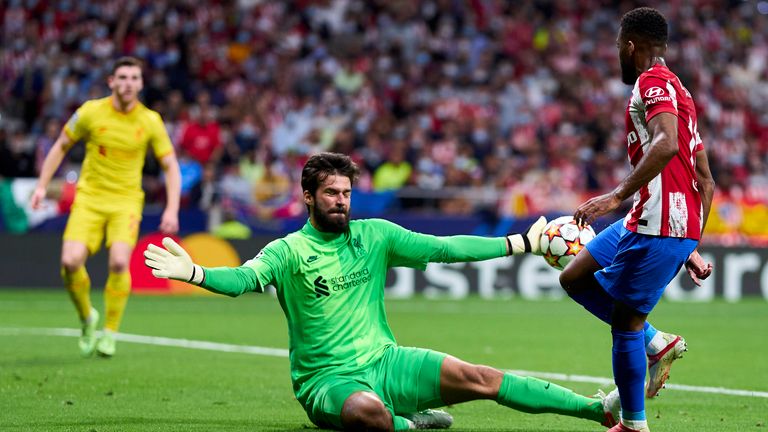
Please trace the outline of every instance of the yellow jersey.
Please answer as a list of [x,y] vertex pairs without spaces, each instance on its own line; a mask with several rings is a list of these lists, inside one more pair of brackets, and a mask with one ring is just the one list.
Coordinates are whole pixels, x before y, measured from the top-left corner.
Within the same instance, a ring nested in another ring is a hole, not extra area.
[[139,102],[129,113],[122,113],[114,109],[111,96],[88,101],[81,105],[68,121],[63,130],[73,143],[84,139],[86,147],[86,153],[77,187],[77,194],[97,198],[128,199],[143,199],[144,195],[141,185],[143,167],[148,146],[151,145],[158,160],[173,152],[173,147],[160,115]]

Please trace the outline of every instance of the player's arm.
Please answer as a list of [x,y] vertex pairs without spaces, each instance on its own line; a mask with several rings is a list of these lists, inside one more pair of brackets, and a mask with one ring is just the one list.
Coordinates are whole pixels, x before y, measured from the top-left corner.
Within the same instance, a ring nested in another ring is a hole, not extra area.
[[66,132],[62,129],[59,136],[46,156],[43,163],[37,184],[30,200],[31,208],[38,209],[46,196],[47,188],[54,174],[62,162],[65,155],[74,143],[69,137]]
[[670,112],[661,112],[653,117],[648,123],[651,142],[648,149],[632,172],[611,192],[588,200],[578,208],[573,217],[583,225],[589,224],[597,218],[614,210],[626,199],[632,195],[658,175],[669,162],[678,153],[677,132],[677,116]]
[[234,297],[250,291],[263,291],[256,273],[253,269],[247,266],[206,268],[194,263],[188,253],[177,243],[169,237],[165,237],[162,242],[163,248],[151,243],[144,252],[145,264],[152,269],[152,273],[155,277],[178,280],[200,286],[212,292]]
[[[714,192],[715,183],[710,170],[706,150],[702,149],[696,153],[696,170],[698,189],[702,203],[702,237],[710,211]],[[705,261],[698,252],[698,250],[694,250],[687,260],[685,266],[688,273],[691,278],[696,285],[701,285],[700,280],[705,279],[711,275],[713,268],[712,264]]]
[[523,234],[514,234],[507,237],[491,238],[468,235],[444,236],[436,236],[412,232],[388,221],[380,221],[386,233],[388,245],[388,252],[393,266],[401,265],[419,267],[429,262],[442,262],[446,263],[479,261],[511,255],[532,252],[531,247],[534,243],[538,247],[538,240],[547,221],[542,217]]
[[162,232],[172,234],[177,232],[179,227],[178,216],[180,202],[181,186],[181,178],[179,164],[174,152],[170,152],[159,159],[160,164],[165,174],[166,200],[167,198],[166,206],[161,219],[160,229]]
[[696,170],[698,189],[702,203],[702,236],[704,231],[711,208],[715,186],[715,182],[711,173],[706,152],[704,149],[696,152]]

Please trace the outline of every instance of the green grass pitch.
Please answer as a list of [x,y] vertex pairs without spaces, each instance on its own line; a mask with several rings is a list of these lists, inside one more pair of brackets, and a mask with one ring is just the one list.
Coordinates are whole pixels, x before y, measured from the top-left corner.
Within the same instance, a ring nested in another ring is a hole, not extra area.
[[[79,358],[74,337],[17,333],[31,329],[77,327],[75,311],[64,291],[0,290],[0,431],[303,431],[315,429],[292,395],[287,357],[205,350],[120,341],[114,359]],[[570,300],[530,302],[518,299],[449,301],[417,299],[387,301],[390,324],[401,345],[421,346],[447,352],[465,360],[507,369],[601,377],[611,376],[610,330]],[[657,328],[684,334],[691,350],[672,368],[670,384],[693,386],[688,390],[668,388],[646,406],[653,431],[767,431],[768,423],[768,304],[763,300],[748,300],[735,304],[722,303],[688,304],[661,302],[650,318]],[[237,299],[216,296],[182,297],[132,296],[121,330],[129,334],[286,349],[288,332],[276,299],[267,295],[247,295]],[[455,416],[454,431],[600,431],[605,429],[592,422],[553,415],[527,415],[484,400],[446,408]],[[570,380],[553,380],[583,394],[593,394],[600,384]],[[750,396],[701,392],[703,386],[755,392]],[[103,311],[101,292],[93,292],[94,304]]]

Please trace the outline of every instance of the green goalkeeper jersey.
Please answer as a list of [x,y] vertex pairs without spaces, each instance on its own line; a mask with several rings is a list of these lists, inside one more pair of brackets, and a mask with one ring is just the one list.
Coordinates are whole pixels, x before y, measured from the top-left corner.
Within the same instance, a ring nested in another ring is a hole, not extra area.
[[506,255],[506,240],[502,238],[488,238],[472,236],[439,237],[412,232],[384,219],[351,220],[348,231],[340,234],[320,232],[307,222],[302,229],[270,243],[255,257],[237,268],[222,268],[206,269],[204,287],[212,291],[234,296],[247,291],[262,291],[266,285],[273,285],[287,320],[290,340],[290,359],[292,380],[297,398],[301,400],[313,380],[326,374],[357,370],[373,362],[389,346],[397,344],[387,322],[384,304],[384,288],[388,268],[402,266],[424,269],[428,262],[478,261]]

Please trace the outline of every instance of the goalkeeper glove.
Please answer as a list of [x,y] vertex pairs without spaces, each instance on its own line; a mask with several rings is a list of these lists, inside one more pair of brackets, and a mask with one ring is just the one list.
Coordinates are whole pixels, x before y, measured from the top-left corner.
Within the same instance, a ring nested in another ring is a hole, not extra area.
[[511,234],[506,237],[508,245],[509,255],[521,255],[525,253],[532,253],[536,255],[541,255],[540,244],[540,238],[548,221],[543,215],[537,220],[522,234]]
[[177,243],[169,237],[165,237],[162,241],[164,249],[151,243],[144,252],[146,266],[152,268],[152,273],[154,277],[178,280],[190,283],[197,285],[201,285],[204,280],[204,271],[201,266],[193,263],[188,253]]

